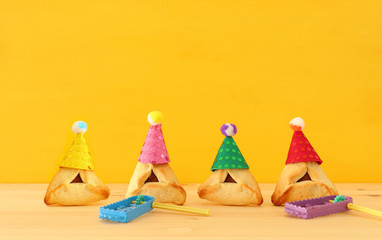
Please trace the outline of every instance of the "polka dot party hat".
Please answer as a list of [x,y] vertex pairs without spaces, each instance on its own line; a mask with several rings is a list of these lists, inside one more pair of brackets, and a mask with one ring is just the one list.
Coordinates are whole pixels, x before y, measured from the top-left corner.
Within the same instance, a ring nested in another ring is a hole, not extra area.
[[294,132],[287,159],[286,164],[301,162],[307,162],[314,161],[321,165],[322,161],[308,140],[305,136],[302,131],[305,125],[304,120],[298,117],[290,120],[290,126]]
[[77,134],[72,145],[71,146],[65,157],[62,161],[60,167],[64,167],[71,168],[87,170],[93,170],[94,168],[88,148],[86,140],[83,135],[87,130],[87,124],[82,121],[76,121],[72,127],[72,131]]
[[170,162],[166,146],[161,128],[161,123],[163,119],[162,113],[158,111],[153,111],[148,114],[148,121],[151,125],[148,132],[138,160],[143,163],[158,164],[164,164]]
[[237,133],[237,129],[234,124],[226,123],[221,128],[222,134],[226,136],[220,148],[213,164],[210,171],[213,171],[219,169],[250,169],[246,162],[232,136]]

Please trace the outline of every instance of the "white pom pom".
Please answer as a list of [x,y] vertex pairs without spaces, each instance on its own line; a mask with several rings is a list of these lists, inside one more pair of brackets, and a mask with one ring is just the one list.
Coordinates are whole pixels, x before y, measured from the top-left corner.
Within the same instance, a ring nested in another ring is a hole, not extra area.
[[293,119],[292,119],[289,124],[292,129],[292,130],[297,131],[302,131],[304,129],[305,125],[304,120],[302,118],[298,117],[297,117]]
[[87,124],[85,122],[81,121],[77,121],[73,124],[72,129],[72,131],[77,134],[84,133],[87,131]]

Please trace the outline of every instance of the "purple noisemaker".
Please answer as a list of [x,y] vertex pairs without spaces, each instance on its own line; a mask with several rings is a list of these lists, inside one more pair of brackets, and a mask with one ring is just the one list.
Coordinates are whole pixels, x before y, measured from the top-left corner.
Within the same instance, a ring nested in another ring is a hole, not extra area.
[[332,196],[327,196],[319,198],[310,199],[285,203],[285,212],[292,215],[302,218],[307,219],[318,217],[335,213],[343,212],[349,210],[346,204],[353,203],[353,199],[351,197],[345,196],[345,200],[340,202],[333,203],[328,200],[334,200],[337,195],[330,195]]

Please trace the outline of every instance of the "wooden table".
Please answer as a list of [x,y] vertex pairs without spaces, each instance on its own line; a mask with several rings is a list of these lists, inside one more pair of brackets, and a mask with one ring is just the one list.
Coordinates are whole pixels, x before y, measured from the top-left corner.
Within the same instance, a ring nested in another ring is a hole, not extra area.
[[[197,184],[184,185],[188,195],[186,206],[190,206],[210,209],[212,215],[208,217],[191,215],[156,209],[126,224],[103,221],[98,218],[99,207],[122,199],[127,188],[127,184],[110,184],[111,194],[109,199],[89,206],[73,207],[49,207],[42,203],[47,184],[0,184],[0,240],[25,239],[70,239],[141,239],[228,239],[232,240],[243,239],[361,239],[382,239],[382,219],[354,211],[345,212],[309,220],[299,219],[286,214],[283,207],[276,207],[271,204],[270,197],[274,188],[274,184],[260,184],[265,201],[261,207],[249,206],[245,207],[223,206],[199,199],[196,194]],[[382,184],[337,184],[339,191],[344,195],[352,196],[355,203],[377,209],[382,210]]]

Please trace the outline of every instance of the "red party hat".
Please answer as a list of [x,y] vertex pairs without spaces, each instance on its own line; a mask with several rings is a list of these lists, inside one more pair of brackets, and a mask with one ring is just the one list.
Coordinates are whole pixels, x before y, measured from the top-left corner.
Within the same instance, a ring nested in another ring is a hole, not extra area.
[[314,161],[321,165],[322,161],[308,140],[305,136],[302,131],[305,125],[304,120],[298,117],[290,120],[290,126],[294,132],[292,140],[288,154],[288,157],[285,164],[295,163],[302,162],[309,162]]
[[158,164],[164,164],[170,162],[166,146],[161,128],[160,122],[163,117],[161,113],[156,111],[157,112],[151,112],[148,117],[148,121],[149,121],[151,125],[148,132],[143,146],[138,160],[143,163]]

